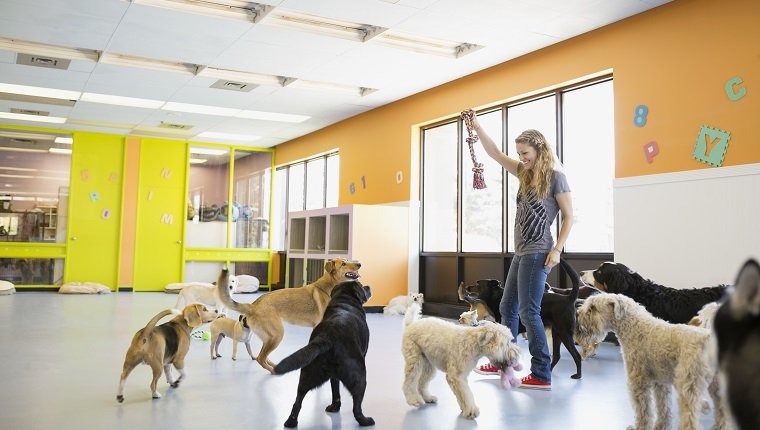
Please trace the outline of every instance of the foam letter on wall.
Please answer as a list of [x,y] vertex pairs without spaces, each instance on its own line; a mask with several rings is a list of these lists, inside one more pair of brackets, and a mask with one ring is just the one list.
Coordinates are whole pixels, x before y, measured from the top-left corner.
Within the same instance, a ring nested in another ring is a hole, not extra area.
[[396,172],[396,182],[397,184],[401,184],[403,181],[403,174],[400,170]]
[[166,168],[163,168],[160,174],[160,175],[164,180],[168,180],[170,177],[172,173],[172,171]]
[[106,209],[103,210],[101,216],[104,220],[106,220],[110,218],[110,210],[106,208]]
[[90,199],[92,203],[99,201],[99,193],[95,191],[91,192],[90,193]]
[[657,142],[653,141],[644,145],[644,149],[646,160],[647,158],[648,163],[652,163],[655,156],[659,155],[659,148]]
[[729,80],[725,85],[725,90],[728,97],[731,101],[736,101],[742,98],[746,95],[746,88],[741,87],[738,92],[734,92],[734,86],[737,86],[743,83],[742,79],[738,76]]
[[721,166],[726,153],[730,138],[730,133],[726,131],[715,128],[705,125],[703,125],[700,130],[692,156],[696,160],[718,167]]
[[163,214],[161,218],[161,222],[167,224],[173,224],[173,215],[169,214]]
[[634,124],[638,127],[642,127],[647,123],[648,107],[645,105],[640,105],[635,108]]
[[355,192],[355,184],[352,182],[349,187],[350,194],[354,194]]

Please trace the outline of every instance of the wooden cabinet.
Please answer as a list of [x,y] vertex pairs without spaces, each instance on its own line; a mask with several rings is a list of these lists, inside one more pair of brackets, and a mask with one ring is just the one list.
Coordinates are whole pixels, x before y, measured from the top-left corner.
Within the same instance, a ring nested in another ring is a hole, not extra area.
[[286,287],[299,287],[312,282],[323,275],[325,260],[339,257],[362,262],[360,282],[373,288],[373,296],[367,305],[385,305],[392,297],[407,293],[408,271],[408,208],[404,206],[378,205],[348,205],[338,207],[288,213],[288,218],[286,278]]

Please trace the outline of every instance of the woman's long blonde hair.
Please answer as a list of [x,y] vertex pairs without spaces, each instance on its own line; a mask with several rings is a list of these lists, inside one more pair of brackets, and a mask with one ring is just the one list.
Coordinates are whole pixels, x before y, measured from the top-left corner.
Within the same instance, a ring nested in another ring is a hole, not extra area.
[[519,179],[520,185],[518,195],[525,197],[529,188],[534,188],[538,198],[542,200],[546,198],[550,191],[552,174],[554,169],[554,159],[551,148],[542,133],[536,130],[530,129],[521,133],[515,140],[515,143],[526,144],[534,148],[537,152],[537,156],[533,169],[522,169],[519,175]]

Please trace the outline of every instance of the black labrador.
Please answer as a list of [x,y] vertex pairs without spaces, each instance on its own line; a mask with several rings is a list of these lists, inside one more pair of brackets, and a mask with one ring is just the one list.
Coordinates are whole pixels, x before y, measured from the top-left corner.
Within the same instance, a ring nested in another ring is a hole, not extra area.
[[353,399],[353,414],[360,426],[371,426],[375,424],[373,418],[364,416],[361,409],[366,387],[366,372],[365,357],[368,349],[369,333],[363,304],[371,297],[371,289],[357,281],[348,281],[338,284],[333,288],[330,301],[326,309],[322,320],[314,329],[307,345],[284,359],[274,368],[274,374],[281,375],[297,369],[301,369],[296,398],[290,414],[284,426],[290,428],[298,426],[298,416],[306,393],[330,380],[332,392],[332,403],[325,408],[326,412],[338,412],[341,406],[339,382],[343,384],[351,394]]

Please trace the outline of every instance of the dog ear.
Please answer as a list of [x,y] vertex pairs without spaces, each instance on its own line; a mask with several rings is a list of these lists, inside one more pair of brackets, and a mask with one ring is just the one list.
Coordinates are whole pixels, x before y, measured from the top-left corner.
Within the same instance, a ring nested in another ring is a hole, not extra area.
[[738,319],[746,317],[747,315],[756,316],[760,315],[760,266],[754,259],[750,259],[744,264],[737,277],[735,284],[735,290],[729,300],[729,304],[732,315]]
[[480,345],[485,346],[493,342],[495,337],[495,333],[491,330],[489,330],[487,326],[482,326],[481,332],[479,337],[479,341]]
[[183,311],[183,316],[187,323],[191,327],[199,327],[202,323],[201,313],[202,311],[202,305],[198,304],[194,304],[185,307]]
[[616,320],[622,320],[624,316],[624,311],[623,307],[620,302],[610,302],[610,306],[611,305],[613,309],[613,314]]
[[335,267],[335,260],[331,259],[330,260],[326,260],[324,268],[326,272],[331,273],[331,274],[334,273]]
[[239,316],[238,321],[242,321],[244,317],[242,314],[240,315]]

